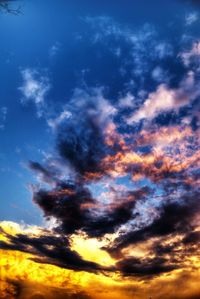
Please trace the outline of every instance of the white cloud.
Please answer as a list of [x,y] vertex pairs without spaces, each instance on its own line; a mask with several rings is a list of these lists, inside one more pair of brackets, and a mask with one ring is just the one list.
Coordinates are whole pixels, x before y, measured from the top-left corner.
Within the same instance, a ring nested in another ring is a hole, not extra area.
[[149,97],[145,100],[143,104],[131,117],[127,119],[127,123],[131,124],[133,122],[137,122],[143,119],[151,120],[159,114],[163,112],[171,111],[173,108],[176,112],[179,108],[189,104],[193,100],[200,94],[200,90],[198,86],[198,82],[195,83],[194,74],[191,70],[180,84],[177,89],[171,89],[165,84],[160,84],[155,92],[149,94]]
[[195,12],[194,12],[187,14],[185,17],[185,21],[187,26],[189,26],[196,22],[198,19],[198,14]]
[[22,86],[18,88],[22,93],[23,94],[23,98],[21,99],[21,103],[25,104],[27,102],[32,102],[36,105],[38,116],[41,116],[42,112],[42,108],[44,105],[45,101],[45,97],[50,89],[50,85],[48,77],[44,75],[42,75],[37,71],[34,69],[27,68],[27,69],[22,70],[21,75],[22,73],[23,82]]
[[57,127],[66,119],[70,118],[71,114],[69,111],[65,110],[63,110],[60,115],[55,118],[48,119],[47,122],[49,126],[50,127],[54,130],[56,130]]
[[151,119],[153,118],[160,112],[169,110],[173,108],[175,104],[175,92],[172,90],[168,89],[168,88],[165,84],[161,84],[154,93],[150,93],[149,97],[145,101],[143,105],[132,117],[128,119],[128,123],[141,121],[139,120],[144,119]]

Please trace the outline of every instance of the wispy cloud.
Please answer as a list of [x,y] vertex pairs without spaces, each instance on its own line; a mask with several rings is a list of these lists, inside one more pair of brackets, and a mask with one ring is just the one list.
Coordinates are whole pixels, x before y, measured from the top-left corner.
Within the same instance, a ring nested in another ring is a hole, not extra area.
[[185,21],[187,26],[189,26],[196,22],[198,19],[198,13],[196,12],[192,12],[188,14],[185,16]]
[[[198,67],[199,65],[200,49],[200,41],[195,41],[192,45],[192,46],[189,50],[181,52],[179,55],[181,58],[185,66],[188,67],[192,64],[190,63],[196,63]],[[198,68],[197,69],[198,71]]]
[[52,128],[52,130],[56,130],[61,124],[63,122],[68,118],[70,118],[71,114],[69,111],[65,110],[63,110],[57,117],[53,118],[51,118],[47,119],[48,126]]
[[61,48],[61,44],[58,42],[54,42],[56,43],[52,45],[49,50],[49,57],[52,58],[56,56],[60,50]]
[[7,107],[1,107],[0,110],[0,128],[2,131],[5,127],[5,122],[7,117],[8,109]]
[[23,70],[22,69],[21,73],[23,81],[22,86],[18,88],[21,92],[23,96],[21,99],[21,103],[24,104],[31,102],[35,104],[37,110],[37,114],[40,118],[43,112],[43,108],[45,105],[45,99],[51,87],[49,80],[49,78],[45,75],[44,75],[35,69],[28,68]]

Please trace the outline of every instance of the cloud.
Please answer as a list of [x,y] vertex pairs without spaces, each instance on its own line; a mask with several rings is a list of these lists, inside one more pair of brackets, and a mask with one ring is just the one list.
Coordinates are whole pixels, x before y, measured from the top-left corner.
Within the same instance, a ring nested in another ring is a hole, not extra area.
[[185,51],[179,54],[179,55],[181,58],[183,62],[186,67],[191,66],[189,65],[193,62],[197,62],[197,66],[198,65],[200,53],[200,42],[198,41],[194,43],[193,42],[192,48],[190,49],[191,50]]
[[52,286],[52,287],[47,286],[42,284],[26,282],[24,281],[20,281],[16,279],[8,279],[5,281],[1,281],[2,288],[1,289],[2,294],[1,292],[2,299],[8,298],[13,299],[17,298],[18,299],[22,299],[26,298],[31,299],[46,299],[44,298],[53,299],[72,299],[76,298],[81,299],[91,299],[91,298],[86,292],[78,290],[72,290],[69,288],[65,288],[65,289],[61,287],[60,288]]
[[135,205],[138,200],[142,200],[148,193],[148,188],[143,188],[133,191],[129,191],[121,192],[121,195],[115,195],[115,201],[119,196],[118,203],[114,203],[114,202],[104,207],[102,204],[93,198],[89,190],[85,187],[83,187],[79,181],[78,186],[65,182],[57,186],[54,190],[48,191],[43,190],[35,191],[33,199],[40,207],[43,211],[46,218],[54,217],[57,221],[57,225],[54,229],[60,233],[69,234],[73,234],[81,230],[86,233],[91,237],[98,237],[103,236],[108,233],[113,233],[122,225],[134,218],[133,211]]
[[54,236],[49,232],[45,231],[42,233],[41,231],[39,236],[37,235],[29,236],[26,234],[10,235],[5,232],[5,236],[10,242],[0,241],[0,248],[6,250],[15,250],[32,254],[35,256],[30,258],[36,262],[54,265],[58,266],[62,268],[71,269],[77,271],[83,271],[93,272],[107,270],[109,271],[111,269],[104,267],[104,268],[97,264],[93,262],[83,260],[79,254],[74,251],[70,249],[69,239],[63,236]]
[[157,237],[166,236],[172,234],[179,234],[184,233],[182,234],[188,233],[191,229],[191,220],[195,218],[195,215],[197,215],[200,207],[198,201],[193,198],[199,198],[199,192],[195,192],[190,196],[186,194],[181,194],[182,196],[183,203],[173,202],[169,202],[160,207],[159,206],[158,216],[148,225],[140,229],[135,231],[131,231],[121,236],[115,240],[113,248],[111,246],[111,251],[115,252],[116,251],[128,246],[131,244],[135,244],[142,241],[146,241],[153,237]]
[[145,259],[129,257],[122,260],[117,263],[118,268],[124,276],[131,276],[140,277],[138,276],[145,277],[143,276],[149,277],[159,275],[163,273],[171,272],[173,270],[177,269],[177,266],[172,264],[170,265],[166,259],[157,257],[153,258]]
[[152,77],[155,81],[159,83],[164,82],[166,82],[168,80],[168,76],[167,72],[162,69],[162,68],[158,66],[154,68],[152,72]]
[[100,164],[101,159],[106,155],[106,151],[109,150],[104,138],[106,128],[112,123],[112,116],[116,113],[116,109],[103,97],[101,89],[91,89],[89,93],[82,91],[84,90],[77,89],[67,106],[68,110],[71,114],[71,118],[66,118],[64,123],[59,128],[57,142],[57,148],[60,156],[64,159],[66,159],[75,170],[82,175],[88,173],[97,173],[101,174],[102,170]]
[[56,43],[52,45],[49,50],[49,57],[52,58],[56,56],[60,50],[61,48],[61,44],[58,42],[54,42]]
[[155,55],[157,55],[161,60],[165,58],[165,57],[169,57],[173,55],[173,50],[171,44],[170,44],[166,42],[160,42],[156,45],[155,46]]
[[55,131],[61,124],[61,123],[65,121],[65,119],[69,118],[71,117],[71,113],[69,111],[65,110],[64,110],[55,118],[53,118],[47,119],[47,122],[49,126],[50,127]]
[[176,107],[176,95],[175,91],[169,89],[166,85],[163,84],[159,86],[155,92],[150,94],[148,99],[146,100],[145,101],[143,105],[133,116],[128,119],[128,123],[130,124],[133,122],[137,122],[143,119],[147,119],[151,120],[152,119],[161,112],[168,111]]
[[186,25],[189,26],[196,22],[198,20],[198,16],[197,12],[192,12],[188,14],[187,14],[185,18]]
[[5,127],[5,122],[7,117],[8,109],[7,107],[1,107],[0,110],[0,130],[3,130]]
[[[198,144],[198,131],[194,132],[187,124],[168,126],[153,125],[142,128],[138,131],[130,130],[123,131],[122,123],[118,119],[120,109],[132,108],[134,99],[131,92],[114,104],[105,97],[103,88],[87,88],[86,90],[76,89],[72,97],[63,108],[64,113],[52,120],[56,137],[56,145],[52,156],[42,163],[30,161],[29,166],[38,176],[40,184],[32,188],[34,201],[42,211],[47,222],[55,219],[50,231],[46,235],[31,237],[27,234],[7,235],[8,242],[3,241],[0,245],[2,249],[19,250],[33,255],[33,260],[39,263],[46,263],[68,269],[99,272],[104,271],[117,272],[121,275],[132,276],[143,279],[161,275],[183,267],[182,260],[183,251],[188,258],[191,254],[193,243],[188,241],[199,237],[188,233],[195,233],[198,227],[194,225],[199,209],[198,201],[199,191],[196,185],[199,179],[198,170],[199,149]],[[149,96],[150,104],[142,106],[136,113],[146,113],[146,118],[150,119],[162,111],[174,107],[180,107],[186,105],[190,99],[194,100],[198,94],[198,88],[194,73],[189,72],[175,90],[164,85],[160,85],[156,91]],[[106,267],[85,259],[72,249],[70,241],[73,236],[83,234],[88,238],[92,238],[104,240],[103,249],[116,259],[116,265],[112,267]],[[128,251],[131,246],[140,246],[144,243],[152,243],[147,252],[143,249],[141,258]],[[165,240],[171,243],[159,246],[159,241]],[[176,253],[178,247],[184,245],[186,249]],[[162,99],[169,97],[167,104],[163,105]],[[170,241],[177,236],[181,239],[178,241]]]
[[155,64],[162,63],[174,55],[174,50],[172,44],[168,41],[166,41],[159,37],[157,28],[151,24],[146,23],[141,27],[136,29],[121,25],[111,18],[106,16],[100,16],[98,17],[88,17],[83,20],[89,25],[88,33],[89,31],[89,37],[94,46],[98,45],[104,48],[115,56],[119,60],[120,64],[118,72],[120,72],[125,78],[127,74],[131,79],[139,90],[144,87],[144,82],[148,81],[150,73]]
[[[36,262],[53,264],[65,268],[81,270],[78,259],[78,266],[70,264],[67,258],[69,253],[69,259],[73,261],[70,245],[67,241],[73,234],[85,233],[87,237],[100,238],[111,235],[115,238],[102,248],[115,257],[130,246],[147,242],[153,238],[164,238],[169,241],[171,245],[158,246],[158,243],[153,243],[151,250],[152,255],[158,254],[158,258],[148,258],[144,256],[140,259],[126,255],[117,262],[116,267],[109,270],[117,271],[126,276],[147,277],[160,275],[163,273],[172,271],[181,267],[180,259],[182,251],[177,255],[176,260],[170,260],[179,245],[187,244],[187,255],[191,254],[193,244],[192,239],[198,238],[193,224],[199,211],[199,205],[198,201],[199,195],[198,187],[194,185],[198,178],[196,171],[198,164],[198,151],[193,156],[188,148],[189,144],[193,152],[197,138],[193,140],[194,144],[191,146],[192,131],[188,128],[175,127],[159,129],[155,126],[155,131],[141,131],[140,139],[137,134],[137,147],[150,145],[158,151],[163,151],[168,158],[183,161],[173,166],[166,165],[166,157],[160,157],[157,161],[156,154],[152,151],[148,154],[140,155],[132,145],[122,143],[120,148],[115,143],[109,142],[109,147],[116,152],[111,153],[114,163],[124,164],[123,169],[125,174],[132,174],[139,169],[139,174],[152,180],[156,185],[147,186],[139,188],[121,188],[125,186],[118,185],[112,188],[112,180],[104,181],[104,188],[109,188],[107,194],[103,188],[107,201],[103,201],[103,193],[95,197],[98,186],[98,181],[107,176],[106,172],[112,171],[117,167],[108,160],[108,164],[97,162],[97,170],[102,176],[86,176],[87,170],[92,171],[89,164],[82,173],[77,167],[76,175],[69,180],[65,179],[61,180],[59,174],[59,169],[53,168],[51,164],[42,165],[36,162],[30,162],[30,168],[40,176],[42,181],[50,185],[50,189],[35,187],[33,191],[33,200],[42,210],[46,219],[56,219],[51,234],[47,237],[39,237],[34,240],[27,235],[18,235],[14,239],[8,236],[10,243],[1,242],[1,248],[25,251],[33,254]],[[103,129],[111,119],[105,114],[98,119],[97,123]],[[84,271],[100,271],[99,267],[92,264],[85,265]],[[181,242],[170,242],[172,236],[178,236],[182,238]],[[96,117],[96,107],[87,105],[93,112]],[[61,156],[61,161],[66,161],[72,157]],[[78,107],[85,107],[85,102],[77,103]],[[57,243],[61,249],[62,241],[64,249],[58,252]],[[160,194],[155,194],[158,187]],[[170,259],[165,255],[170,252]],[[103,133],[102,137],[104,146],[105,142]],[[65,139],[70,138],[67,132]],[[109,106],[104,111],[110,111]],[[157,202],[153,201],[158,196]],[[91,270],[86,269],[91,265]],[[76,112],[74,105],[72,110]],[[105,129],[106,134],[110,131]],[[109,153],[105,152],[107,158]],[[174,157],[173,149],[176,153]],[[120,171],[116,172],[120,176]],[[106,182],[109,187],[105,187]],[[57,238],[52,237],[57,234]],[[195,234],[190,235],[191,231]],[[75,113],[76,117],[80,115]],[[66,258],[62,258],[65,254]]]
[[120,98],[119,101],[119,107],[122,108],[130,108],[134,107],[134,103],[135,97],[129,92],[128,92],[125,97]]
[[[199,145],[199,127],[194,121],[198,98],[200,94],[197,63],[192,60],[199,57],[199,44],[194,44],[190,50],[181,52],[180,59],[176,59],[175,50],[169,42],[159,38],[156,29],[146,24],[138,31],[123,27],[109,18],[102,17],[85,19],[94,30],[90,37],[94,46],[103,45],[116,55],[127,72],[130,84],[123,83],[120,92],[115,96],[105,96],[113,93],[102,87],[93,87],[75,88],[71,97],[51,115],[46,104],[46,98],[50,89],[49,79],[46,75],[33,69],[22,70],[23,85],[20,89],[24,97],[22,103],[31,102],[35,104],[38,111],[45,119],[55,139],[55,146],[42,162],[30,161],[28,166],[36,175],[39,183],[32,187],[33,201],[43,213],[47,229],[41,229],[38,235],[33,230],[15,234],[2,232],[3,238],[0,243],[2,250],[15,251],[31,254],[32,260],[42,265],[47,264],[70,270],[96,273],[105,272],[110,275],[124,276],[132,282],[150,281],[152,286],[156,279],[162,284],[162,279],[171,279],[178,273],[192,268],[198,259],[199,223],[199,161],[200,156]],[[112,259],[114,266],[105,266],[88,254],[88,258],[84,258],[84,249],[75,251],[72,240],[75,236],[79,240],[84,237],[86,241],[102,242],[101,250]],[[178,68],[172,71],[167,66],[171,64]],[[52,48],[52,56],[56,54],[57,48]],[[157,121],[158,116],[163,116],[164,121]],[[171,122],[172,113],[175,116]]]
[[[134,109],[136,98],[129,92],[115,104],[105,97],[103,88],[89,88],[85,90],[77,88],[58,116],[51,119],[50,124],[54,131],[56,138],[55,152],[42,164],[31,161],[28,166],[38,175],[40,185],[33,187],[33,201],[39,206],[47,222],[53,219],[52,234],[34,239],[25,234],[20,234],[14,238],[8,236],[10,243],[1,243],[2,248],[28,252],[34,254],[34,260],[41,263],[49,263],[60,267],[88,271],[101,271],[106,269],[99,265],[81,258],[72,249],[69,241],[72,236],[83,234],[88,238],[96,238],[109,241],[102,248],[116,258],[116,266],[106,270],[117,272],[125,276],[133,276],[144,279],[179,269],[183,266],[180,261],[183,251],[177,254],[175,261],[172,256],[179,245],[188,244],[190,239],[197,237],[188,235],[198,229],[192,223],[196,218],[199,208],[198,202],[199,192],[195,185],[199,179],[198,170],[199,149],[198,144],[198,131],[194,132],[188,124],[161,127],[157,124],[142,127],[139,131],[129,130],[123,131],[123,124],[119,119],[119,110]],[[150,120],[156,117],[161,112],[168,111],[174,108],[178,109],[195,100],[199,93],[197,80],[192,70],[180,81],[177,88],[171,88],[164,84],[160,84],[134,115],[134,121],[144,118]],[[152,242],[148,253],[143,251],[143,255],[141,259],[129,252],[129,246],[138,246],[153,239],[160,240],[164,238],[169,241],[175,236],[180,236],[181,241],[173,242],[169,245],[158,246],[158,242]],[[192,245],[187,245],[187,256],[191,255]],[[171,253],[169,258],[166,253]]]
[[190,71],[185,77],[182,81],[177,89],[173,89],[169,87],[165,84],[160,84],[157,88],[155,92],[149,94],[149,97],[145,100],[143,104],[131,117],[127,119],[127,123],[130,124],[136,122],[138,122],[143,119],[147,120],[151,120],[160,114],[166,112],[173,110],[178,111],[180,107],[186,106],[192,102],[198,96],[200,91],[198,87],[198,82],[195,82],[195,76],[194,72]]
[[46,168],[39,163],[38,162],[30,161],[29,160],[28,167],[32,170],[37,174],[39,175],[39,180],[43,182],[45,182],[49,184],[54,183],[56,179],[56,174],[51,167],[51,169]]
[[23,96],[22,100],[21,98],[21,103],[24,104],[30,102],[34,103],[37,109],[37,113],[39,117],[43,114],[43,108],[45,104],[45,99],[49,91],[51,86],[50,85],[49,78],[45,75],[43,75],[36,70],[28,68],[21,71],[23,82],[22,86],[18,88],[21,92]]

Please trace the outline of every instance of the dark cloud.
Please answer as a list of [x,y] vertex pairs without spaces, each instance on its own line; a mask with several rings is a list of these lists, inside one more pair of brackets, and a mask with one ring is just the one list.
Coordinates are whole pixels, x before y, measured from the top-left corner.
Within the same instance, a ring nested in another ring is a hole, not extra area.
[[131,257],[129,258],[125,258],[117,263],[117,269],[125,276],[148,277],[153,276],[172,271],[173,270],[179,268],[175,265],[171,264],[169,264],[167,259],[157,257],[152,259],[144,258],[146,259],[142,258],[138,259],[138,258]]
[[190,244],[198,244],[200,241],[200,231],[193,231],[195,232],[190,232],[184,237],[183,242],[185,245]]
[[130,245],[145,241],[154,237],[159,237],[168,236],[172,234],[188,234],[195,226],[192,221],[199,211],[200,207],[199,199],[200,197],[200,192],[193,192],[195,193],[182,195],[181,193],[182,199],[181,197],[182,202],[175,201],[171,202],[169,201],[159,208],[158,215],[150,224],[146,226],[144,225],[141,229],[134,231],[130,231],[120,236],[115,240],[113,246],[107,249],[110,253],[115,252],[124,248]]
[[87,261],[81,258],[79,254],[73,250],[70,249],[70,243],[68,238],[61,236],[56,237],[52,235],[48,235],[46,231],[46,235],[37,237],[30,237],[24,234],[20,234],[13,236],[6,234],[6,235],[10,242],[0,241],[0,248],[7,250],[16,250],[32,254],[35,256],[31,259],[40,263],[50,264],[58,266],[63,268],[70,269],[77,271],[84,271],[93,272],[110,270],[109,268],[103,267],[93,262]]
[[[95,202],[90,193],[88,189],[84,188],[80,183],[76,185],[68,183],[63,183],[55,189],[51,190],[50,192],[41,190],[35,193],[33,199],[35,203],[37,203],[44,212],[44,214],[47,218],[53,215],[61,224],[61,230],[67,234],[71,234],[80,229],[86,224],[89,217],[89,210],[87,207],[87,205],[94,205]],[[82,209],[81,206],[86,204],[86,207]]]
[[96,89],[85,92],[81,90],[76,90],[72,99],[68,104],[68,108],[72,116],[65,120],[65,122],[60,125],[58,129],[57,148],[59,155],[73,167],[78,174],[83,175],[87,173],[96,173],[100,175],[103,171],[100,165],[101,160],[105,157],[109,149],[105,142],[105,134],[104,129],[112,115],[109,115],[103,112],[104,106],[110,105],[103,98],[102,91],[97,89]]
[[41,180],[44,182],[49,183],[55,182],[56,180],[56,174],[53,170],[52,168],[42,166],[40,163],[33,161],[29,161],[28,166],[30,169],[41,176]]
[[70,122],[62,128],[61,133],[60,131],[57,143],[58,150],[61,156],[69,162],[75,169],[79,174],[83,175],[87,172],[91,172],[98,173],[102,171],[100,168],[100,162],[106,154],[106,148],[105,146],[101,128],[97,124],[96,120],[86,115],[81,115],[77,123]]
[[63,183],[55,189],[48,191],[40,190],[34,194],[34,200],[40,207],[44,211],[44,215],[48,218],[53,216],[57,220],[58,224],[56,230],[61,233],[70,234],[74,233],[79,230],[86,232],[91,237],[99,237],[104,235],[107,233],[114,233],[117,228],[126,223],[134,217],[133,212],[134,207],[137,201],[142,199],[147,195],[150,190],[149,188],[142,188],[135,191],[131,191],[125,192],[119,200],[119,203],[106,207],[100,208],[98,201],[92,198],[90,191],[85,187],[83,187],[79,181],[76,185],[67,183]]

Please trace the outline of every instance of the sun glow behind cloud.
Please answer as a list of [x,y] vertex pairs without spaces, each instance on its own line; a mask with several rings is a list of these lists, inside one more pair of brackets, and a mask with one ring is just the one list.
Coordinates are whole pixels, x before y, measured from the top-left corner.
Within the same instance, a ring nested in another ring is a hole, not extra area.
[[[193,298],[199,291],[198,285],[199,269],[199,265],[200,261],[198,256],[193,256],[187,261],[185,270],[176,270],[170,273],[162,275],[151,280],[150,285],[141,280],[126,278],[121,279],[119,275],[113,273],[107,276],[103,274],[93,274],[82,271],[78,272],[46,264],[37,263],[32,260],[32,255],[16,251],[7,251],[1,250],[1,298],[18,298],[29,299],[39,295],[43,298],[93,298],[97,299],[104,298],[140,298],[144,298],[153,294],[155,298],[169,298],[170,294],[177,294],[175,298]],[[93,240],[85,245],[82,238],[76,237],[76,249],[83,253],[86,258],[94,259],[94,251],[90,248],[87,252],[88,246],[96,246],[98,242]],[[14,235],[17,233],[24,233],[24,230],[14,223],[4,222],[1,226],[4,230]],[[147,250],[147,244],[138,248],[132,248],[133,252],[139,253],[139,256],[145,255]],[[105,254],[97,250],[98,258],[96,256],[96,261],[104,261],[109,263],[109,259],[105,260]],[[40,228],[30,228],[25,230],[31,233],[36,232],[40,232]],[[179,287],[184,283],[184,289]],[[6,239],[1,234],[1,239]],[[91,249],[91,256],[89,252]]]

